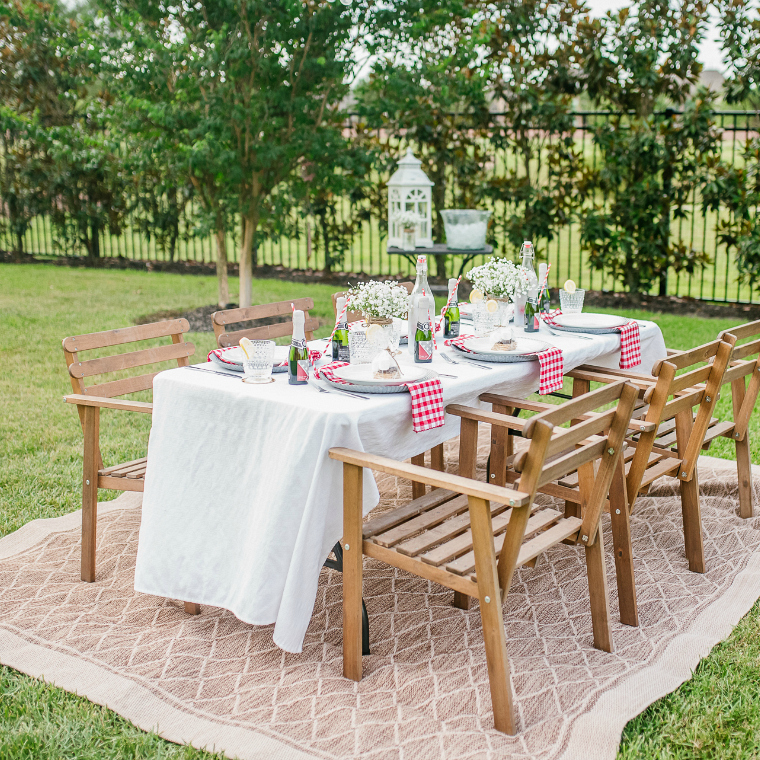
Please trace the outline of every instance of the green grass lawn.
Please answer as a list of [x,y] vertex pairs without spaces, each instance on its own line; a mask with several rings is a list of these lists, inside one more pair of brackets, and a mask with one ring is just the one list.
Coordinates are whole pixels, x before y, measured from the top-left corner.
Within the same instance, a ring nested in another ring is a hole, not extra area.
[[[80,508],[82,438],[76,410],[61,400],[70,387],[60,344],[65,336],[130,325],[141,316],[162,310],[189,309],[215,302],[216,281],[209,277],[107,270],[81,270],[43,265],[1,265],[0,270],[0,391],[3,413],[0,419],[0,535],[8,534],[32,519],[58,516]],[[755,758],[760,756],[760,606],[756,605],[730,636],[701,663],[692,680],[627,724],[620,752],[621,758]],[[212,754],[176,746],[139,730],[107,709],[3,667],[0,671],[0,758],[14,760],[24,758],[212,758]],[[145,456],[150,417],[105,411],[102,416],[100,440],[106,464]],[[627,315],[657,321],[670,348],[688,348],[709,340],[736,322],[634,312]],[[315,300],[315,316],[331,319],[330,286],[295,284],[272,280],[254,281],[254,302],[268,302],[309,295]],[[214,346],[213,333],[191,333],[199,361]],[[760,464],[760,414],[754,413],[751,433],[753,462]],[[731,442],[721,438],[709,453],[733,459]],[[730,393],[719,401],[717,417],[730,416]],[[118,494],[100,491],[101,501]]]

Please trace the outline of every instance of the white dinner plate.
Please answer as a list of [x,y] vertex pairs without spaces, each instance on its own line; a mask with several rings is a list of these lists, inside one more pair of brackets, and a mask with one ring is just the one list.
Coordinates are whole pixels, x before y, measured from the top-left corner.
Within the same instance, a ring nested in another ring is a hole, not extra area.
[[562,314],[555,317],[554,320],[558,326],[562,327],[580,329],[586,328],[595,329],[608,329],[620,327],[626,324],[629,320],[625,318],[613,315],[590,313],[579,313],[575,314]]
[[515,338],[516,344],[516,348],[510,351],[498,350],[494,350],[495,337],[493,335],[484,337],[467,339],[464,343],[465,348],[478,354],[502,356],[517,355],[534,354],[549,348],[549,344],[543,341],[517,336]]
[[[222,358],[217,357],[216,354],[211,354],[211,360],[220,365],[228,369],[239,371],[243,372],[243,362],[245,355],[241,347],[236,346],[222,352]],[[278,365],[287,361],[289,350],[289,346],[276,346],[274,354],[274,371],[278,371]]]
[[348,365],[334,370],[335,376],[341,379],[356,385],[389,386],[400,385],[421,380],[429,371],[428,365],[416,365],[410,366],[401,362],[402,377],[395,379],[377,379],[373,377],[373,370],[371,364]]

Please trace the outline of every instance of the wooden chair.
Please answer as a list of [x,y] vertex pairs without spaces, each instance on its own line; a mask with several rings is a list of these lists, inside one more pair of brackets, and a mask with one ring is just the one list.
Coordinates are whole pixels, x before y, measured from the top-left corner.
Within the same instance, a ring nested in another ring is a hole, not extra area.
[[[456,605],[465,607],[471,597],[479,598],[494,715],[495,728],[508,733],[515,732],[502,606],[517,568],[528,563],[560,542],[579,543],[585,547],[591,608],[594,646],[607,652],[612,650],[600,517],[610,484],[617,469],[637,391],[632,385],[621,382],[556,407],[529,420],[520,420],[523,435],[530,440],[530,447],[514,464],[521,475],[512,489],[474,480],[479,422],[486,422],[496,429],[514,424],[515,418],[456,405],[447,407],[447,412],[461,417],[459,476],[344,448],[330,449],[330,458],[344,462],[343,602],[344,676],[357,681],[362,677],[361,607],[363,555],[368,556],[454,590]],[[362,524],[362,488],[364,467],[433,486],[437,490]],[[585,463],[599,462],[599,472],[590,487],[592,494],[584,517],[564,516],[556,509],[542,509],[533,501],[538,488]],[[557,425],[616,400],[616,409],[597,416],[591,424],[561,430]]]
[[[84,434],[81,575],[82,581],[93,582],[96,576],[96,541],[98,488],[143,492],[147,457],[116,465],[104,467],[99,444],[100,410],[104,408],[151,414],[154,407],[149,403],[116,397],[152,389],[158,371],[132,376],[91,383],[91,378],[175,360],[178,366],[187,366],[196,349],[192,343],[185,342],[184,335],[190,328],[185,318],[64,338],[62,345],[74,393],[63,398],[67,403],[76,404]],[[171,337],[171,343],[97,358],[83,359],[82,352],[117,347],[134,342]],[[200,610],[200,606],[185,602],[185,610],[196,615]]]
[[[345,291],[341,291],[332,294],[332,301],[335,319],[337,319],[337,298],[347,295]],[[347,321],[352,322],[361,320],[363,317],[361,312],[347,310]],[[400,285],[406,288],[407,292],[411,294],[415,283],[408,282],[399,282]]]
[[[658,478],[667,475],[679,478],[686,554],[691,571],[705,572],[696,464],[699,454],[708,439],[710,428],[718,422],[712,416],[726,372],[733,345],[732,339],[724,341],[717,340],[689,351],[671,355],[654,366],[652,377],[622,370],[583,366],[568,373],[573,379],[573,393],[576,398],[588,393],[592,382],[615,384],[628,375],[628,381],[637,387],[640,401],[629,425],[628,443],[632,444],[623,457],[626,480],[610,489],[609,501],[621,623],[638,626],[638,615],[630,527],[630,515],[639,494],[646,493]],[[566,499],[566,514],[583,514],[588,497],[582,485],[584,474],[582,469],[543,487],[543,492]],[[494,410],[522,408],[541,411],[546,405],[485,393],[480,399],[492,402]],[[502,442],[497,440],[492,446],[491,454],[494,472],[499,472],[503,461],[508,467]],[[507,481],[517,477],[507,469]],[[714,427],[717,435],[724,428]],[[587,424],[580,418],[576,423]],[[585,477],[592,477],[590,470]]]
[[740,512],[741,518],[748,518],[753,516],[751,480],[751,455],[748,431],[749,423],[760,389],[760,321],[754,321],[720,333],[719,339],[727,340],[732,337],[737,341],[750,338],[750,342],[734,346],[731,358],[731,364],[724,377],[724,384],[730,384],[732,399],[733,421],[717,423],[708,431],[707,442],[718,436],[729,438],[734,441],[738,480]]
[[313,298],[302,298],[291,301],[284,301],[247,307],[217,311],[211,316],[218,347],[222,348],[239,345],[240,339],[246,337],[252,340],[269,340],[292,335],[292,320],[288,319],[270,324],[252,325],[229,332],[229,326],[241,323],[255,322],[276,317],[290,316],[293,307],[305,312],[305,336],[307,341],[313,340],[313,331],[319,327],[318,319],[309,317],[309,311],[314,308]]

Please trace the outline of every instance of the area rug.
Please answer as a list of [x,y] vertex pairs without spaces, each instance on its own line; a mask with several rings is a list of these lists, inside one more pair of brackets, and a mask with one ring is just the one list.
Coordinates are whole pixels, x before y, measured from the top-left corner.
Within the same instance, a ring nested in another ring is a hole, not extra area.
[[[224,610],[204,607],[199,617],[187,617],[180,602],[134,593],[133,576],[140,516],[140,495],[126,494],[100,506],[98,577],[93,585],[79,582],[79,514],[33,522],[0,541],[0,660],[7,665],[108,706],[141,727],[168,739],[246,759],[369,758],[381,760],[614,758],[624,724],[649,704],[687,680],[701,657],[726,635],[760,595],[760,518],[739,519],[734,463],[704,458],[699,468],[708,573],[699,576],[687,570],[676,481],[664,479],[638,505],[632,521],[641,624],[637,629],[619,624],[612,560],[608,557],[615,651],[611,655],[593,649],[582,551],[561,544],[534,568],[520,570],[504,609],[520,733],[512,738],[494,731],[478,604],[467,613],[452,606],[452,592],[367,559],[364,593],[370,617],[372,654],[364,658],[364,679],[358,685],[343,678],[341,667],[341,576],[323,569],[313,617],[301,655],[286,654],[273,644],[271,628],[246,625]],[[409,496],[409,484],[385,476],[380,483],[384,509]],[[755,505],[760,501],[760,473],[754,472]]]

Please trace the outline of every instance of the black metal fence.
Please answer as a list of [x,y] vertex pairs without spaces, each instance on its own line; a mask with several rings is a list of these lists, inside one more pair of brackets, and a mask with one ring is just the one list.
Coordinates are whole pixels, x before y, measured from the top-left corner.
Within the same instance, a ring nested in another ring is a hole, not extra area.
[[[717,229],[719,222],[730,218],[727,209],[703,212],[700,198],[695,191],[684,216],[671,219],[671,239],[709,254],[713,263],[692,275],[680,276],[673,272],[668,274],[667,293],[725,302],[760,302],[760,295],[738,282],[736,265],[732,255],[720,241]],[[581,288],[614,291],[621,288],[611,278],[591,268],[581,247],[579,224],[572,221],[554,230],[552,240],[535,240],[538,256],[552,263],[551,284],[555,286],[572,277]],[[347,272],[363,272],[374,276],[410,274],[410,266],[405,260],[387,255],[386,222],[367,204],[367,217],[354,236],[340,268]],[[295,213],[289,226],[293,233],[262,242],[258,250],[258,263],[301,269],[323,269],[325,253],[314,244],[315,221],[307,216],[296,218]],[[101,257],[121,257],[134,260],[170,260],[170,253],[140,231],[141,227],[136,218],[130,218],[119,236],[101,233],[100,250]],[[741,148],[744,141],[758,135],[753,113],[739,111],[721,111],[716,114],[716,123],[722,137],[721,148],[723,161],[734,166],[742,161]],[[607,112],[587,111],[573,113],[575,145],[592,167],[602,160],[592,136],[594,129],[611,115]],[[24,238],[24,252],[41,257],[66,256],[59,250],[48,217],[41,215],[34,218]],[[183,226],[173,256],[177,260],[214,262],[215,242],[211,236],[199,236]],[[495,149],[484,133],[489,149],[489,170],[494,177],[500,172],[521,170],[521,157],[507,149]],[[11,250],[14,242],[1,217],[5,206],[0,197],[0,249]],[[496,220],[511,212],[506,203],[498,202],[490,206]],[[228,254],[231,261],[237,261],[237,235],[231,232],[228,242]],[[399,146],[399,156],[406,144],[403,135],[385,135],[385,140]],[[339,203],[338,217],[350,215],[350,201],[346,198]],[[516,256],[510,245],[497,240],[499,253]],[[452,177],[446,192],[447,203],[454,198],[456,177]],[[503,115],[493,114],[492,129],[504,129]],[[377,175],[379,185],[389,177]],[[539,171],[533,181],[542,181]],[[477,259],[470,266],[483,263]]]

